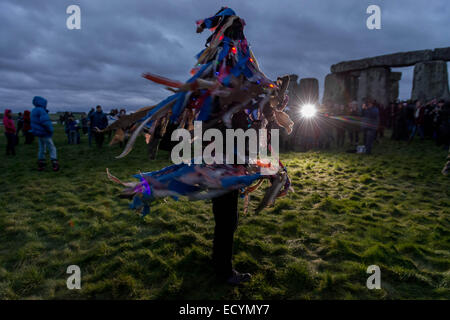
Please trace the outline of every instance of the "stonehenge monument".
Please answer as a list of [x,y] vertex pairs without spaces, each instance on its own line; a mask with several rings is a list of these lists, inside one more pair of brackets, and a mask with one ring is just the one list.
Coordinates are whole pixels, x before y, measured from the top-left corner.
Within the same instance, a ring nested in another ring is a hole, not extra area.
[[[329,103],[347,104],[355,100],[360,106],[367,99],[374,99],[386,106],[392,101],[398,100],[399,92],[399,82],[402,77],[402,72],[393,72],[390,68],[414,66],[414,76],[411,96],[411,100],[420,99],[426,102],[434,98],[441,99],[450,99],[448,79],[447,61],[450,61],[450,47],[431,50],[425,50],[402,52],[357,60],[340,62],[331,66],[331,73],[325,77],[322,103]],[[295,123],[293,132],[289,137],[282,129],[280,135],[280,146],[282,150],[291,150],[300,151],[300,140],[305,138],[299,115],[299,107],[305,103],[319,103],[319,81],[314,78],[300,78],[296,74],[289,75],[290,81],[288,89],[290,109],[287,111]]]
[[450,98],[448,83],[447,61],[450,61],[450,47],[431,50],[423,50],[390,54],[375,57],[337,63],[331,66],[331,73],[326,76],[323,99],[324,103],[328,101],[335,103],[347,103],[351,101],[356,101],[360,104],[366,99],[375,99],[385,105],[398,98],[398,83],[401,78],[401,72],[392,72],[391,68],[399,67],[414,66],[414,78],[411,99],[429,100],[433,98]]

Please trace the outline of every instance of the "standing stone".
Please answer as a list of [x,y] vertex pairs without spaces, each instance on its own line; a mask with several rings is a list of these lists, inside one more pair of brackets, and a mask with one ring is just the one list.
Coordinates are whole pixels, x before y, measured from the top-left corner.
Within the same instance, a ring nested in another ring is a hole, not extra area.
[[345,79],[343,75],[334,73],[326,75],[325,79],[323,99],[323,104],[330,103],[345,103],[346,89],[345,83]]
[[426,62],[421,62],[415,65],[414,72],[413,86],[411,99],[415,100],[418,99],[425,100],[424,102],[428,101],[434,98],[449,98],[448,73],[446,61],[428,61]]
[[289,85],[287,90],[288,90],[289,101],[289,105],[297,105],[300,103],[299,98],[299,91],[298,76],[295,74],[291,74],[293,75],[289,75]]
[[289,81],[289,86],[290,86],[294,83],[296,84],[298,81],[298,75],[294,74],[289,74],[291,75],[288,75],[290,82]]
[[300,80],[299,87],[299,93],[300,99],[302,103],[317,103],[319,99],[319,83],[317,79],[315,78],[303,78]]
[[401,80],[402,74],[401,72],[391,72],[390,77],[390,82],[389,86],[390,88],[390,97],[389,102],[393,102],[397,100],[399,95],[399,81]]
[[347,94],[346,99],[346,104],[357,100],[357,97],[359,85],[359,79],[361,72],[357,71],[355,71],[347,74],[345,78],[346,90]]
[[370,68],[362,71],[358,80],[358,89],[357,100],[360,105],[367,99],[373,99],[382,104],[386,106],[388,105],[390,98],[390,83],[391,75],[390,68],[384,67],[378,67],[376,68]]

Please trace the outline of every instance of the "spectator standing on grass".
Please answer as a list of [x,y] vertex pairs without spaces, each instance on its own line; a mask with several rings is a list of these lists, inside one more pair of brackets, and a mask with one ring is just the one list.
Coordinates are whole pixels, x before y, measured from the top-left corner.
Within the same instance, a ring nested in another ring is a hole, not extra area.
[[98,105],[95,112],[91,115],[90,120],[90,125],[91,131],[94,136],[96,143],[97,147],[100,148],[102,147],[104,140],[104,133],[100,132],[97,131],[97,129],[101,130],[105,129],[108,125],[108,120],[106,115],[102,110],[102,106]]
[[397,132],[396,140],[407,140],[409,136],[408,135],[408,127],[406,119],[407,111],[407,104],[408,103],[404,102],[403,103],[399,103],[395,120]]
[[424,134],[425,138],[433,138],[433,111],[437,106],[437,101],[438,100],[434,99],[426,104],[425,103],[424,110],[424,120],[423,118],[424,124],[423,123]]
[[38,166],[38,171],[43,171],[45,167],[46,158],[45,154],[48,148],[52,165],[53,171],[59,171],[59,163],[57,157],[57,151],[52,138],[54,132],[52,123],[48,114],[47,105],[47,100],[39,96],[35,96],[32,102],[35,107],[34,108],[31,113],[31,126],[33,135],[38,137],[39,141]]
[[92,143],[92,136],[91,123],[91,119],[92,115],[95,111],[94,108],[90,108],[92,109],[90,110],[87,117],[88,121],[88,143],[90,147]]
[[24,121],[23,130],[25,137],[25,144],[30,144],[33,142],[34,138],[31,128],[31,113],[29,110],[25,110],[24,113]]
[[12,118],[12,113],[10,109],[6,109],[4,113],[3,122],[5,133],[5,135],[7,140],[6,151],[6,156],[11,155],[15,156],[16,136],[16,130],[14,122]]
[[88,119],[85,113],[84,112],[81,116],[81,123],[82,131],[83,135],[86,135],[88,132]]
[[391,104],[390,116],[391,120],[391,127],[392,131],[391,138],[393,140],[398,140],[399,138],[398,118],[401,108],[401,103]]
[[70,128],[71,117],[69,115],[65,118],[64,122],[64,126],[65,132],[67,139],[67,143],[69,144],[71,143],[70,134],[70,130],[69,126]]
[[80,121],[76,119],[75,120],[76,128],[75,126],[76,132],[76,144],[80,144],[81,140],[80,142]]
[[397,104],[393,102],[392,101],[386,111],[386,126],[388,129],[392,129],[393,125],[393,122],[395,110],[397,106]]
[[[352,123],[350,123],[348,133],[351,145],[358,145],[359,143],[359,128]],[[358,109],[358,105],[356,101],[354,101],[349,104],[349,114],[351,118],[351,120],[355,119],[360,116]]]
[[334,139],[333,134],[333,127],[329,118],[330,114],[330,108],[331,110],[330,104],[327,100],[322,106],[322,111],[324,115],[327,119],[320,124],[320,136],[319,140],[320,148],[328,150],[328,148],[329,150]]
[[442,107],[440,111],[439,112],[439,126],[437,130],[437,137],[436,142],[438,146],[444,145],[444,148],[448,148],[450,145],[450,102],[446,102]]
[[404,110],[404,114],[406,123],[406,127],[407,131],[405,136],[405,140],[408,140],[412,133],[415,125],[415,111],[416,109],[415,104],[416,102],[409,101],[409,102]]
[[441,131],[440,129],[442,124],[444,123],[444,127],[445,125],[446,111],[444,107],[445,105],[445,101],[443,100],[439,100],[439,102],[435,105],[433,109],[430,113],[432,124],[432,134],[433,140],[434,138],[436,142],[439,146],[441,139]]
[[23,115],[20,111],[18,114],[17,124],[17,128],[16,132],[17,138],[18,140],[19,134],[23,129],[23,123],[24,125],[23,120],[24,122],[23,117]]
[[384,138],[384,130],[386,126],[386,112],[387,108],[382,104],[377,104],[377,107],[379,111],[379,115],[380,121],[379,119],[379,124],[377,132],[377,137],[380,138]]
[[411,142],[416,134],[418,132],[421,139],[422,140],[424,140],[424,118],[425,108],[420,100],[416,100],[416,106],[414,114],[414,124],[411,130],[410,136],[409,138],[409,142]]
[[408,120],[410,116],[411,111],[410,113],[411,108],[409,103],[408,105],[408,102],[403,102],[402,107],[400,115],[400,123],[401,121],[400,130],[400,134],[401,140],[408,140],[410,133],[409,129],[410,129],[409,125],[410,121]]
[[[346,128],[343,122],[337,122],[336,131],[336,143],[338,148],[344,146],[345,138],[345,134]],[[343,104],[335,105],[336,115],[341,116],[345,116],[345,107]]]
[[76,144],[77,142],[77,124],[74,118],[73,117],[69,117],[67,124],[69,140],[69,144]]
[[363,112],[363,116],[364,134],[365,139],[364,141],[367,155],[372,153],[372,147],[375,140],[377,131],[379,124],[379,111],[374,102],[370,100],[366,108]]
[[65,124],[67,121],[69,117],[69,112],[65,111],[67,112],[64,112],[62,124]]
[[363,142],[365,145],[366,137],[366,121],[368,121],[364,118],[366,114],[368,108],[368,104],[367,103],[363,103],[361,107],[361,131],[363,135]]

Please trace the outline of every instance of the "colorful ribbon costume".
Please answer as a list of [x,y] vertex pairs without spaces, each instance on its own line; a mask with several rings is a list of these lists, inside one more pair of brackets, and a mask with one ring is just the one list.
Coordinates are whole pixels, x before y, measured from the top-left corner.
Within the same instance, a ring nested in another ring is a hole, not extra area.
[[[286,91],[289,78],[283,77],[274,82],[267,78],[261,70],[245,38],[243,31],[245,23],[232,9],[224,7],[211,18],[197,21],[197,32],[201,32],[206,28],[213,32],[206,42],[206,48],[197,55],[197,64],[191,71],[192,77],[184,83],[148,73],[142,75],[146,79],[167,86],[173,94],[155,106],[143,108],[133,114],[122,117],[103,131],[133,128],[133,132],[123,152],[118,158],[123,158],[131,151],[136,139],[141,133],[145,133],[147,144],[154,138],[156,131],[164,134],[168,124],[193,131],[195,121],[202,121],[204,129],[219,126],[231,128],[233,118],[236,114],[245,115],[247,127],[257,129],[282,127],[291,133],[293,124],[288,115],[283,111],[287,103]],[[249,193],[257,189],[263,179],[268,179],[272,183],[257,211],[274,202],[276,197],[285,195],[290,188],[290,181],[285,167],[279,161],[280,169],[269,176],[260,174],[264,164],[259,161],[254,164],[237,165],[219,164],[176,164],[155,172],[141,173],[135,176],[140,182],[122,182],[107,171],[109,179],[125,186],[123,196],[134,198],[130,208],[141,209],[144,215],[149,212],[149,205],[154,199],[170,196],[176,199],[180,196],[185,196],[192,200],[209,199],[216,197],[232,190],[240,189],[245,197],[244,211],[247,211]]]

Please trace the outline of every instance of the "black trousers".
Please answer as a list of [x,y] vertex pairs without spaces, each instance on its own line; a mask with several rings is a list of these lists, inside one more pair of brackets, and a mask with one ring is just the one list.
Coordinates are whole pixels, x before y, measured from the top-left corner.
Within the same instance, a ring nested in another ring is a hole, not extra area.
[[30,144],[32,143],[34,139],[34,135],[31,132],[27,131],[28,132],[24,132],[25,136],[25,144]]
[[357,130],[349,130],[348,132],[351,145],[352,144],[358,144],[359,142],[359,131]]
[[94,132],[95,141],[98,148],[101,148],[103,144],[105,137],[104,138],[104,133],[96,132]]
[[10,154],[15,155],[16,137],[16,135],[12,133],[5,133],[6,139],[7,137],[6,154],[8,155]]
[[232,275],[232,265],[233,243],[234,232],[236,231],[238,223],[238,201],[239,191],[235,190],[212,200],[215,223],[213,246],[213,254],[212,256],[215,269],[218,276],[222,278],[227,278]]

